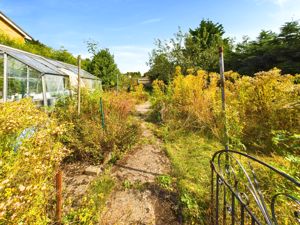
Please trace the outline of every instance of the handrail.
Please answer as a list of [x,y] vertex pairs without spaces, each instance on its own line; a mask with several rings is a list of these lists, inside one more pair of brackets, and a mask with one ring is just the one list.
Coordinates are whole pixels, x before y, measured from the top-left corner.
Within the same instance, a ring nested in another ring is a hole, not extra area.
[[[256,158],[245,153],[232,150],[221,150],[214,153],[211,163],[211,224],[232,224],[239,222],[241,224],[258,224],[277,225],[279,224],[276,211],[276,205],[285,202],[285,212],[281,212],[280,216],[285,218],[285,220],[293,220],[293,224],[300,224],[300,202],[299,198],[300,182],[296,179],[280,170]],[[283,180],[284,185],[287,181],[291,190],[279,191],[275,187],[272,191],[273,195],[270,197],[270,193],[266,194],[259,181],[259,177],[255,170],[259,170],[257,166],[268,170]],[[235,156],[240,156],[244,158],[242,161]],[[258,163],[256,167],[253,167],[252,163]],[[216,174],[216,179],[213,178]]]

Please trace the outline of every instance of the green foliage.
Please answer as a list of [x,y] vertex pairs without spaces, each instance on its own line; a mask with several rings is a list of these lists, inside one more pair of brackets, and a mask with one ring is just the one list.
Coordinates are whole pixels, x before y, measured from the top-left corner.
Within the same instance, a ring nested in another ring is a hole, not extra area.
[[172,178],[168,175],[161,175],[157,177],[156,176],[156,180],[160,187],[162,187],[164,189],[168,190],[172,190]]
[[54,119],[50,119],[46,113],[41,111],[28,99],[24,99],[18,102],[0,104],[0,206],[0,224],[48,224],[53,218],[50,213],[53,209],[53,202],[55,190],[53,183],[53,178],[62,159],[67,152],[65,148],[62,144],[60,138],[66,131],[64,124],[60,124]]
[[153,61],[151,65],[151,69],[147,72],[147,76],[152,80],[158,79],[164,81],[165,83],[169,83],[171,79],[171,76],[173,72],[173,67],[172,63],[169,62],[165,54],[161,54],[153,56]]
[[218,23],[215,23],[209,20],[202,20],[199,27],[190,30],[187,34],[183,34],[181,30],[176,33],[174,38],[164,42],[157,40],[156,42],[157,48],[153,50],[149,62],[150,69],[147,74],[152,80],[158,79],[168,83],[172,78],[176,65],[182,66],[184,72],[190,68],[203,69],[210,71],[218,71],[218,46],[223,45],[226,51],[230,48],[230,40],[223,38],[224,33],[224,29],[222,25]]
[[[103,162],[104,158],[110,155],[118,156],[133,145],[139,136],[140,130],[136,120],[130,117],[135,101],[129,93],[120,93],[116,95],[112,93],[90,92],[82,89],[81,114],[77,116],[77,105],[74,98],[61,99],[52,110],[50,116],[34,105],[30,99],[24,99],[18,102],[4,103],[0,105],[0,187],[0,224],[47,224],[54,220],[55,192],[55,186],[53,179],[60,164],[69,160],[83,160],[98,164]],[[68,224],[74,221],[78,224],[94,224],[98,217],[97,213],[104,203],[105,199],[113,185],[111,178],[104,176],[91,185],[91,190],[87,198],[82,200],[82,204],[79,208],[68,213],[64,220]],[[102,130],[99,109],[99,101],[101,95],[103,99],[106,125],[106,130]]]
[[300,43],[300,26],[298,22],[294,21],[285,23],[278,34],[271,31],[262,30],[257,39],[253,41],[249,41],[249,38],[244,39],[242,43],[237,44],[235,48],[231,49],[225,56],[225,60],[226,68],[232,70],[237,71],[242,74],[253,74],[259,71],[265,71],[275,67],[281,68],[284,74],[295,74],[299,72],[300,68],[299,63],[300,57],[299,53]]
[[[69,156],[70,160],[83,160],[97,163],[101,162],[112,152],[122,152],[129,148],[135,142],[139,135],[139,127],[136,121],[131,118],[130,114],[134,109],[135,100],[127,93],[120,93],[116,95],[112,92],[103,93],[98,91],[92,92],[82,89],[81,94],[81,113],[79,117],[77,114],[77,105],[75,99],[68,99],[57,105],[53,112],[53,116],[57,118],[62,122],[65,122],[69,124],[67,133],[64,137],[64,144],[72,150],[72,154]],[[105,120],[105,130],[102,129],[100,111],[100,98],[102,95]]]
[[[242,149],[245,145],[251,151],[258,150],[265,153],[275,152],[282,153],[288,151],[297,152],[293,144],[287,145],[282,143],[281,145],[274,145],[272,139],[274,135],[272,132],[278,130],[284,130],[289,134],[293,136],[299,133],[299,121],[296,115],[299,110],[299,85],[294,83],[294,77],[289,75],[282,76],[279,69],[274,69],[267,72],[256,73],[254,77],[242,76],[231,71],[225,73],[226,78],[227,118],[227,127],[229,135],[231,147]],[[223,132],[224,128],[224,119],[221,108],[221,104],[220,89],[218,84],[219,80],[219,75],[215,73],[208,73],[202,70],[198,70],[196,75],[189,75],[183,76],[178,68],[173,81],[167,86],[158,81],[153,82],[153,109],[157,119],[160,119],[171,126],[176,129],[182,129],[190,131],[200,131],[204,133],[208,136],[216,138],[221,141],[224,140]]]
[[123,75],[128,77],[131,78],[141,78],[142,76],[141,72],[137,71],[139,72],[127,72],[124,74]]
[[275,130],[277,131],[272,131],[273,138],[272,139],[273,144],[279,148],[280,149],[285,150],[287,149],[289,153],[293,153],[295,154],[300,151],[300,134],[292,133],[287,132],[289,131],[283,130]]
[[67,225],[71,224],[86,225],[90,225],[97,224],[100,218],[99,217],[101,209],[104,207],[107,198],[111,192],[115,184],[111,177],[107,174],[106,174],[93,181],[93,182],[90,186],[88,191],[86,195],[83,199],[80,206],[76,209],[71,209],[68,214],[63,217],[63,223]]
[[94,55],[88,68],[88,71],[98,77],[101,78],[103,86],[105,87],[109,87],[117,85],[117,79],[120,74],[120,72],[114,60],[114,56],[110,53],[108,49],[103,49]]
[[[215,140],[206,137],[200,133],[171,128],[169,123],[167,126],[162,126],[157,132],[164,141],[166,150],[172,164],[172,177],[176,178],[177,183],[177,187],[179,194],[180,206],[185,224],[210,224],[210,184],[211,180],[210,163],[213,153],[222,148],[221,143]],[[299,198],[297,187],[291,185],[291,183],[280,176],[276,176],[272,171],[267,170],[257,163],[252,162],[251,165],[256,174],[256,178],[260,185],[260,189],[268,205],[272,197],[277,193],[295,193]],[[299,180],[299,164],[300,160],[298,156],[294,155],[290,155],[283,157],[276,155],[269,156],[265,155],[257,155],[253,153],[251,155],[291,175]],[[278,204],[276,207],[279,221],[291,221],[287,217],[288,213],[284,204]],[[247,178],[234,167],[239,180],[238,184],[239,190],[243,190],[243,184],[247,184]],[[259,215],[258,208],[251,196],[249,208]],[[246,167],[249,174],[251,174],[250,168],[247,167],[249,160],[238,158],[242,164]],[[219,195],[223,196],[221,188]],[[222,204],[220,201],[220,208],[222,208]]]
[[221,148],[221,146],[219,142],[204,138],[197,134],[188,132],[184,132],[163,126],[161,129],[167,129],[162,136],[165,142],[166,151],[171,161],[173,170],[172,171],[172,176],[176,178],[179,194],[180,204],[185,225],[186,224],[209,224],[209,216],[208,211],[210,199],[209,191],[210,181],[210,174],[208,170],[210,167],[209,162],[214,151]]
[[134,92],[132,94],[137,101],[139,103],[140,103],[144,102],[148,100],[149,95],[144,89],[144,85],[142,84],[140,84],[134,87]]

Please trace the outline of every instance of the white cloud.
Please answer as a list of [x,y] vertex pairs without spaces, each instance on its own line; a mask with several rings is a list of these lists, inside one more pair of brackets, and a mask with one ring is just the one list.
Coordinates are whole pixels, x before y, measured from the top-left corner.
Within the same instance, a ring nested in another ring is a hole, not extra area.
[[278,6],[282,6],[291,0],[269,0],[275,4],[280,5]]

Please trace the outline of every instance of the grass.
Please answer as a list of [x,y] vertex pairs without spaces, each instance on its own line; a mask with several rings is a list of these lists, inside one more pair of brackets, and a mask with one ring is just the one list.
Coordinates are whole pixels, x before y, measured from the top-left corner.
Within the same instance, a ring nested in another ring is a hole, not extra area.
[[87,193],[83,199],[80,206],[74,210],[71,210],[68,214],[64,216],[63,220],[63,224],[70,225],[68,224],[90,225],[97,224],[100,218],[100,214],[105,205],[105,203],[109,196],[115,185],[115,182],[109,174],[109,169],[104,174],[94,180],[91,184]]
[[200,134],[178,131],[172,131],[165,127],[164,126],[154,132],[163,139],[165,143],[164,147],[167,154],[171,161],[172,167],[172,175],[176,181],[180,201],[180,205],[185,223],[190,224],[208,224],[208,211],[210,188],[209,190],[210,182],[210,160],[214,152],[222,148],[219,142],[202,137]]
[[[166,126],[162,126],[155,130],[155,134],[164,140],[164,147],[172,165],[172,172],[171,176],[175,179],[179,197],[179,202],[185,224],[209,224],[210,187],[211,177],[210,161],[214,152],[223,149],[222,145],[217,141],[206,137],[202,134],[184,131],[170,129]],[[282,192],[287,189],[296,193],[293,186],[291,186],[275,174],[266,170],[256,163],[252,163],[264,191],[267,203],[275,193]],[[299,171],[291,161],[284,157],[276,155],[257,155],[253,153],[248,153],[251,155],[267,163],[288,173],[296,178],[299,177]],[[170,180],[164,177],[159,180],[160,183],[165,184]],[[293,158],[297,166],[299,169],[299,162]],[[253,210],[257,212],[257,208],[254,203]],[[279,208],[284,211],[282,204]],[[244,159],[241,159],[246,166]],[[271,183],[277,180],[276,184]],[[240,177],[241,181],[245,178]]]

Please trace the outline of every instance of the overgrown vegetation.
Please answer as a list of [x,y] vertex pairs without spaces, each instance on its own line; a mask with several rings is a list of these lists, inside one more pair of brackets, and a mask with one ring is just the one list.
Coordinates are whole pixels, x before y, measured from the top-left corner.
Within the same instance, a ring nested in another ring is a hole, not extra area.
[[54,210],[54,204],[53,199],[55,195],[55,187],[53,181],[56,171],[62,159],[68,152],[61,142],[61,137],[66,131],[66,127],[55,119],[50,119],[46,113],[38,109],[28,98],[19,102],[8,103],[0,104],[0,182],[0,224],[45,224],[51,222],[51,214]]
[[91,225],[99,223],[99,219],[101,210],[104,206],[107,198],[111,192],[114,186],[114,182],[107,172],[107,173],[103,175],[95,180],[90,185],[89,189],[85,196],[82,200],[80,206],[75,209],[71,208],[67,215],[64,215],[63,222],[65,224]]
[[[297,77],[288,75],[281,76],[280,70],[276,68],[267,72],[261,72],[254,75],[254,77],[244,76],[242,77],[237,73],[229,71],[225,73],[226,79],[227,111],[227,127],[230,139],[230,147],[241,149],[246,149],[251,152],[256,151],[269,154],[275,152],[279,154],[294,153],[299,149],[299,139],[297,134],[299,134],[299,118],[296,116],[299,111],[299,84],[294,84]],[[154,114],[160,119],[176,129],[183,129],[193,131],[201,131],[207,136],[215,138],[220,141],[223,142],[224,124],[221,103],[219,81],[219,75],[216,73],[211,73],[201,70],[194,72],[191,69],[189,74],[183,77],[178,66],[174,76],[174,81],[168,86],[160,81],[154,81],[153,86],[153,102]],[[291,136],[289,144],[283,142]]]
[[[104,159],[116,160],[128,149],[133,145],[138,138],[140,133],[139,124],[130,115],[134,109],[135,101],[130,93],[98,92],[90,92],[82,89],[81,115],[77,115],[77,104],[74,98],[61,99],[51,111],[50,115],[37,107],[28,98],[17,102],[0,104],[0,163],[1,167],[0,174],[0,224],[47,224],[54,220],[55,194],[55,188],[54,177],[61,163],[73,162],[78,160],[98,164],[104,163]],[[75,212],[69,214],[65,221],[76,221],[80,224],[93,224],[97,218],[97,211],[113,186],[113,182],[107,175],[100,178],[91,185],[89,196]],[[102,120],[100,112],[100,96],[103,100],[105,128],[102,127]]]
[[[122,92],[118,94],[111,92],[102,93],[97,91],[91,94],[86,90],[82,90],[81,113],[79,117],[77,114],[77,107],[76,100],[72,98],[64,99],[56,106],[52,114],[52,116],[59,119],[59,121],[68,124],[68,129],[67,134],[63,137],[64,144],[73,151],[69,156],[67,160],[77,160],[88,161],[96,163],[101,163],[107,157],[112,155],[112,152],[117,155],[122,152],[131,147],[131,146],[139,135],[139,125],[134,119],[129,116],[132,111],[133,113],[135,101],[129,93]],[[104,124],[102,122],[102,117],[100,113],[100,100],[101,96],[103,100]]]
[[[221,93],[219,85],[219,74],[206,72],[202,70],[188,70],[188,74],[182,75],[181,70],[178,66],[174,75],[174,79],[168,86],[162,81],[157,80],[153,82],[153,93],[152,97],[153,111],[149,117],[162,125],[157,134],[164,139],[167,152],[173,164],[173,176],[177,177],[177,182],[184,219],[187,224],[208,224],[209,212],[209,184],[210,180],[209,167],[209,162],[213,153],[224,146],[224,122],[221,107]],[[230,141],[230,148],[249,153],[283,170],[299,180],[300,174],[295,169],[295,165],[299,166],[299,149],[300,145],[299,134],[299,107],[299,93],[300,87],[297,82],[298,76],[282,75],[279,69],[258,73],[253,76],[241,76],[237,73],[230,71],[225,73],[226,79],[227,125]],[[269,194],[273,193],[277,190],[282,190],[289,187],[283,181],[274,187],[269,178],[275,176],[256,167],[257,172],[262,180],[264,191]]]

